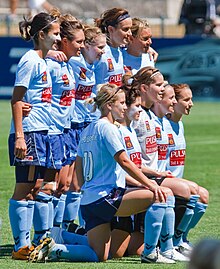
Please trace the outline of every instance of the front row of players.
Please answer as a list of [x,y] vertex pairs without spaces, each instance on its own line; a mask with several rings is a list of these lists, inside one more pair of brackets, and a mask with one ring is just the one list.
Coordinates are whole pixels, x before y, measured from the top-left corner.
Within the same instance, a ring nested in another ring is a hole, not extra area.
[[[33,39],[35,48],[26,53],[19,62],[12,102],[13,122],[9,139],[10,163],[15,166],[16,182],[14,194],[10,200],[9,211],[10,221],[15,244],[12,256],[16,259],[39,261],[47,258],[51,260],[67,259],[73,261],[104,261],[112,257],[122,257],[126,253],[130,255],[139,254],[142,262],[176,263],[174,261],[187,261],[191,248],[187,240],[187,232],[196,225],[204,213],[208,203],[208,191],[195,183],[182,178],[185,158],[185,144],[184,133],[181,117],[188,114],[192,105],[192,93],[187,85],[164,85],[163,75],[154,67],[143,67],[134,76],[126,75],[121,86],[108,83],[103,85],[97,93],[94,89],[98,78],[104,83],[106,78],[121,78],[101,73],[95,79],[94,64],[99,59],[97,70],[101,67],[104,73],[104,59],[100,60],[107,39],[97,27],[83,29],[82,25],[71,15],[61,17],[59,24],[56,16],[40,13],[31,21],[25,21],[20,24],[20,30],[26,40]],[[113,57],[106,60],[109,72],[114,71],[115,57],[120,56],[120,44],[127,44],[127,40],[130,35],[131,20],[127,11],[113,9],[117,16],[106,24],[108,48]],[[77,217],[80,199],[80,221],[85,227],[86,235],[79,235],[60,228],[63,221],[63,228],[68,227],[68,223]],[[62,62],[50,59],[44,60],[54,45],[68,57]],[[93,100],[96,111],[92,115],[88,107]],[[102,25],[111,12],[106,12],[98,24]],[[34,227],[34,237],[31,243],[30,236],[33,221]],[[92,96],[86,107],[84,100]],[[76,192],[81,188],[82,194]],[[76,92],[72,88],[76,85]],[[159,242],[160,251],[157,247]]]

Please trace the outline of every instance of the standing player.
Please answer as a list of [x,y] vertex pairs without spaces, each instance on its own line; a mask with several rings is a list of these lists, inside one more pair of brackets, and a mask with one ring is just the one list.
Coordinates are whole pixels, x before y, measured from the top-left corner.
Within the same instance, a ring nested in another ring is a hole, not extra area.
[[[32,224],[34,204],[33,199],[37,199],[36,203],[41,203],[43,212],[44,205],[51,201],[51,196],[46,193],[46,189],[50,193],[52,186],[40,186],[41,193],[35,194],[33,189],[37,180],[44,177],[45,167],[47,164],[47,155],[49,143],[48,140],[48,132],[51,121],[50,116],[52,92],[52,84],[49,71],[44,59],[49,49],[60,40],[60,27],[56,18],[45,13],[40,13],[30,20],[25,20],[19,23],[19,27],[21,35],[26,41],[33,40],[34,45],[34,49],[29,50],[21,59],[18,65],[14,90],[11,102],[13,119],[9,139],[10,164],[15,166],[16,183],[14,192],[9,204],[9,214],[12,231],[15,243],[12,257],[16,259],[28,259],[31,250],[30,237],[30,232]],[[33,106],[28,116],[23,117],[22,112],[22,100]],[[44,197],[46,202],[42,203],[41,197]]]
[[[126,108],[124,92],[114,84],[106,84],[102,86],[95,99],[95,103],[101,111],[101,118],[97,121],[92,123],[82,132],[76,161],[77,177],[82,187],[81,212],[86,223],[86,227],[89,245],[93,248],[98,257],[99,261],[106,261],[108,258],[111,239],[111,230],[110,223],[114,216],[129,216],[132,214],[146,210],[151,205],[151,209],[146,216],[146,229],[147,233],[153,232],[152,220],[154,222],[155,215],[159,218],[164,215],[165,207],[165,193],[158,185],[148,180],[127,156],[117,127],[113,124],[115,120],[123,119]],[[145,188],[136,188],[129,190],[125,190],[125,174],[123,169],[131,176],[140,182]],[[145,253],[142,256],[142,262],[146,262]],[[154,258],[157,259],[156,252]]]
[[128,44],[131,35],[131,31],[132,21],[129,14],[127,10],[120,8],[114,8],[107,10],[102,14],[100,18],[95,19],[96,26],[100,28],[103,33],[106,34],[107,40],[107,45],[105,49],[105,53],[95,67],[96,84],[111,83],[118,85],[121,85],[122,77],[124,73],[124,68],[122,52],[120,47]]
[[[167,115],[164,120],[164,126],[169,139],[168,151],[167,168],[172,172],[174,176],[179,178],[183,178],[185,160],[186,144],[184,133],[184,128],[182,120],[182,115],[189,115],[191,109],[193,105],[192,98],[192,92],[188,84],[172,84],[177,102],[174,107],[174,112]],[[207,190],[199,185],[199,193],[200,197],[198,201],[195,206],[193,218],[191,220],[186,231],[183,236],[184,245],[187,246],[188,242],[187,239],[187,235],[190,229],[194,228],[197,224],[205,212],[208,204],[209,198],[209,194]]]

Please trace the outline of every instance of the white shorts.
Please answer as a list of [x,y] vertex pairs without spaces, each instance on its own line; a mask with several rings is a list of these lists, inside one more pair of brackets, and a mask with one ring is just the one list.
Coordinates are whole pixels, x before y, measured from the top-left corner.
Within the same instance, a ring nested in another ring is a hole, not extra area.
[[37,9],[41,8],[42,4],[46,1],[44,0],[28,0],[28,5],[30,9]]

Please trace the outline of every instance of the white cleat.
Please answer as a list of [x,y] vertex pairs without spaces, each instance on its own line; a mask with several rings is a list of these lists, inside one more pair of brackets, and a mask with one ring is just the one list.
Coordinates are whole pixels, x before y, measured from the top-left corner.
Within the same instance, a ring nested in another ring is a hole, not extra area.
[[160,252],[160,253],[162,256],[175,261],[186,262],[190,261],[189,260],[189,258],[185,256],[173,248],[173,249],[168,250],[164,252]]
[[143,252],[141,255],[141,262],[144,263],[156,263],[171,264],[175,264],[175,261],[171,259],[167,258],[163,256],[157,251],[156,251],[152,253],[151,253],[147,255],[146,256]]

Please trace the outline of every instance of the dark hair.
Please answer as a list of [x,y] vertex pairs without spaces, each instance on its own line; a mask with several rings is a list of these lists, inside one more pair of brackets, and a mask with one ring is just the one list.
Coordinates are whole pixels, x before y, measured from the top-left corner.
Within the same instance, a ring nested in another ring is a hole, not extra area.
[[95,25],[100,28],[103,33],[108,33],[108,26],[111,26],[116,27],[119,23],[125,19],[130,17],[130,16],[127,10],[122,8],[118,8],[114,7],[116,8],[109,9],[102,13],[100,18],[98,18],[94,19]]
[[177,101],[179,100],[182,95],[183,91],[187,88],[188,89],[190,89],[189,85],[185,83],[185,84],[183,83],[181,84],[171,84],[171,85],[173,88],[175,93],[175,97]]
[[42,12],[40,13],[39,13],[32,18],[30,19],[26,19],[24,16],[24,20],[20,22],[19,23],[19,30],[21,35],[24,40],[28,41],[32,39],[37,43],[38,43],[38,33],[41,31],[48,33],[51,28],[52,23],[56,21],[57,18],[47,13],[43,12]]

